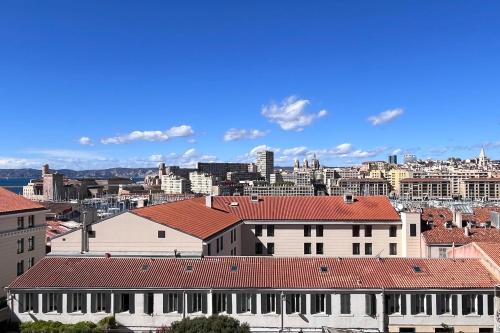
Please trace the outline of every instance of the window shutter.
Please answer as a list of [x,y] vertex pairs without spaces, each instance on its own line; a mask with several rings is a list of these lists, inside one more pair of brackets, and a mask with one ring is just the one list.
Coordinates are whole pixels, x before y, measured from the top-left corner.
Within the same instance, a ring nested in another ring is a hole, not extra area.
[[426,295],[426,314],[428,315],[432,315],[432,295]]
[[300,295],[301,299],[300,304],[301,302],[301,308],[300,310],[301,314],[306,314],[306,294],[302,294]]
[[120,302],[121,304],[121,294],[119,293],[114,293],[113,306],[113,311],[110,312],[122,312],[123,309],[122,308]]
[[388,311],[389,313],[389,308],[388,304],[389,300],[389,295],[384,295],[384,300],[385,298],[384,305],[384,313],[389,314]]
[[452,315],[457,315],[458,311],[457,304],[457,295],[452,295]]
[[33,305],[34,310],[32,310],[36,313],[39,313],[39,296],[38,294],[34,294],[34,301]]
[[85,293],[80,294],[82,295],[82,313],[87,313],[87,294]]
[[436,314],[438,315],[442,315],[443,313],[443,308],[442,299],[440,294],[437,294],[436,297]]
[[377,314],[377,304],[376,295],[374,294],[372,294],[370,298],[371,298],[372,306],[371,305],[372,312],[372,316],[376,316]]
[[226,296],[227,300],[226,298],[227,309],[227,313],[230,314],[232,313],[232,295],[231,293],[227,293]]
[[372,307],[371,294],[365,294],[365,314],[371,316],[372,316]]
[[267,294],[261,294],[261,312],[264,313],[268,313],[269,311],[267,305]]
[[60,294],[57,294],[57,313],[62,313],[62,296],[64,295]]
[[417,313],[416,306],[416,301],[417,295],[413,294],[410,295],[411,303],[411,314],[414,315]]
[[67,313],[72,313],[73,311],[73,306],[72,308],[73,300],[73,294],[75,293],[69,293],[65,294],[67,295]]
[[492,294],[488,294],[487,302],[488,304],[488,309],[487,311],[488,315],[493,315],[494,313],[494,298]]
[[311,310],[311,314],[315,314],[316,312],[316,294],[310,294],[311,302],[310,306]]
[[400,294],[401,305],[401,309],[400,310],[402,315],[406,315],[406,294]]
[[479,294],[477,295],[478,299],[478,303],[477,301],[478,307],[477,311],[478,315],[483,315],[483,294]]
[[[331,294],[329,293],[327,293],[325,298],[326,304],[326,314],[330,315],[332,313],[331,304]],[[349,300],[349,308],[350,306],[350,298]]]
[[106,313],[110,313],[111,311],[111,295],[110,293],[106,293],[105,296],[105,311]]
[[25,312],[24,301],[24,299],[26,295],[27,294],[21,293],[19,294],[18,295],[18,312],[21,313]]
[[178,313],[183,313],[184,296],[185,295],[181,292],[179,292],[178,295],[178,300],[177,298],[178,304]]
[[285,295],[286,304],[285,302],[286,308],[286,314],[290,314],[291,312],[291,295],[290,296],[289,294]]
[[212,293],[212,298],[211,296],[212,304],[212,314],[217,314],[218,312],[217,305],[216,307],[217,303],[217,295],[216,293]]
[[204,294],[203,292],[202,297],[202,313],[206,314],[207,312],[207,294]]
[[96,309],[96,295],[97,294],[93,293],[91,295],[91,312],[93,313],[97,312]]
[[276,295],[276,312],[277,314],[281,314],[282,308],[282,302],[281,295],[282,294],[278,293]]
[[239,293],[237,293],[236,296],[236,313],[238,314],[244,312],[242,311],[243,305],[243,294]]
[[42,313],[47,313],[47,294],[45,293],[43,294],[42,295]]
[[251,312],[252,314],[256,314],[257,307],[256,306],[256,294],[252,294],[251,297]]
[[167,293],[163,293],[163,313],[167,313],[168,311],[168,298],[169,294]]
[[461,295],[462,299],[462,315],[465,315],[470,313],[467,308],[467,303],[466,305],[467,301],[466,303],[468,297],[465,295]]

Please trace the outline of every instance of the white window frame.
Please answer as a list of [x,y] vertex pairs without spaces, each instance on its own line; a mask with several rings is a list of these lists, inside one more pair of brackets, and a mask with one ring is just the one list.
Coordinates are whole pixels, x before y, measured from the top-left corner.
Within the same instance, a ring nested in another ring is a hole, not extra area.
[[[400,294],[389,294],[388,297],[388,304],[387,306],[388,312],[390,315],[399,314],[401,313],[401,299],[402,295]],[[390,306],[394,306],[394,310],[391,314],[391,311],[389,311],[390,307]]]
[[276,313],[277,303],[277,302],[279,298],[276,294],[272,293],[268,293],[270,294],[266,294],[266,308],[268,309],[268,313]]
[[327,299],[326,294],[314,294],[315,309],[315,313],[318,314],[326,314],[326,303]]
[[162,296],[167,298],[167,312],[165,313],[171,313],[178,312],[179,308],[179,305],[178,300],[179,296],[178,293],[167,293]]
[[440,302],[439,302],[442,308],[438,310],[444,314],[451,314],[452,312],[452,295],[450,294],[438,294],[436,297],[440,298]]
[[215,299],[215,305],[213,311],[216,313],[227,313],[228,298],[228,294],[224,293],[213,293],[212,297],[216,298]]
[[56,293],[47,293],[46,298],[47,313],[48,312],[57,312],[58,310],[57,306],[58,300],[58,294]]
[[252,300],[253,294],[249,293],[241,293],[240,296],[240,309],[241,313],[251,313],[252,311]]
[[187,296],[191,297],[191,312],[189,313],[202,313],[203,311],[203,298],[204,294],[202,293],[192,293]]
[[105,313],[106,311],[106,294],[101,292],[95,294],[96,299],[95,304],[95,311]]

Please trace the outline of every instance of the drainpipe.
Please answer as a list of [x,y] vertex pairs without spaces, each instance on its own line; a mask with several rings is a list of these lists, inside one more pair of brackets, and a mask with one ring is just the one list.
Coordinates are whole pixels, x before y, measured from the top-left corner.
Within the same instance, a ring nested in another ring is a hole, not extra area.
[[183,303],[182,301],[183,310],[182,308],[183,314],[183,320],[186,316],[186,307],[187,303],[186,292],[187,291],[183,290],[182,296],[183,298]]
[[379,331],[381,332],[385,332],[386,330],[386,315],[385,310],[386,306],[385,301],[385,288],[382,288],[382,292],[381,294],[382,300],[381,319],[379,325]]
[[283,305],[285,297],[284,292],[282,291],[280,296],[280,300],[281,304],[280,303],[281,313],[281,328],[280,332],[283,332],[284,330],[284,313],[286,310],[286,304],[284,308]]

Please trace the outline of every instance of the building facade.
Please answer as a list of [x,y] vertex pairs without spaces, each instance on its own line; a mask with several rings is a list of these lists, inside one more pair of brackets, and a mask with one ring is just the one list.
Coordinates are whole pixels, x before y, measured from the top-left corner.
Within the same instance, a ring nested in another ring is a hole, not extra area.
[[170,194],[184,194],[190,192],[190,184],[188,180],[179,176],[173,175],[172,173],[168,175],[162,175],[161,180],[161,188],[165,193]]
[[452,198],[451,185],[450,180],[430,178],[407,178],[400,181],[399,197],[408,200],[420,200],[441,199],[448,200]]
[[257,170],[261,175],[263,177],[269,182],[270,180],[270,176],[274,171],[274,153],[273,151],[269,151],[265,150],[267,151],[259,151],[257,154],[257,161],[256,159]]
[[212,186],[216,185],[217,180],[215,176],[210,174],[203,173],[201,172],[195,171],[189,173],[189,180],[191,187],[191,192],[201,194],[211,195],[212,191]]
[[462,199],[469,200],[496,201],[500,201],[500,178],[475,178],[473,179],[466,179],[461,182],[460,192]]

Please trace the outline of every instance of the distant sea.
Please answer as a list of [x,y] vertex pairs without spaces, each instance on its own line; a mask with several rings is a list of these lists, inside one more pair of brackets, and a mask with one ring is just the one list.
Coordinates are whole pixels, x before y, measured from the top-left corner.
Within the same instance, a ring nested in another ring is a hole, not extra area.
[[4,187],[13,192],[18,194],[22,194],[22,187],[27,184],[29,183],[30,179],[28,178],[0,178],[0,187]]

